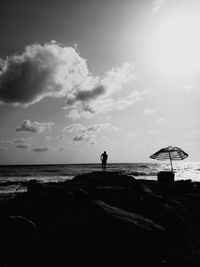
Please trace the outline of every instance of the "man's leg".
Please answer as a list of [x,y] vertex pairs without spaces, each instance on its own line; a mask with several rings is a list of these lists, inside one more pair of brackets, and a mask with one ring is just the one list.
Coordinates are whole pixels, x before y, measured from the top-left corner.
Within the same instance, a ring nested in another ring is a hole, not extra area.
[[103,168],[102,166],[103,171],[105,171],[105,162],[103,160],[102,164]]
[[104,165],[103,160],[102,163],[102,170],[103,172]]

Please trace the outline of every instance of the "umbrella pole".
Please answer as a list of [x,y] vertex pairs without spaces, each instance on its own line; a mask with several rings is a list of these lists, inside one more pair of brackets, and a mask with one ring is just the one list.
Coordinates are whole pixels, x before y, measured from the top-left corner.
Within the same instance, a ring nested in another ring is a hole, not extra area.
[[173,168],[171,156],[170,152],[169,151],[169,157],[171,166],[171,170],[173,173]]

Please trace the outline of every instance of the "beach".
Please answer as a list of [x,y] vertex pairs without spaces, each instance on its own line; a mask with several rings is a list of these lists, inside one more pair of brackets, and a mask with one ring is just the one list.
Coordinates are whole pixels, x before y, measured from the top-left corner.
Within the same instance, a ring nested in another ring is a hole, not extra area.
[[184,180],[178,180],[172,183],[160,183],[156,180],[135,178],[131,175],[127,175],[119,172],[105,172],[97,171],[78,175],[69,180],[58,182],[50,182],[42,183],[36,180],[26,182],[27,191],[16,194],[11,198],[0,198],[0,232],[1,236],[2,266],[51,266],[80,265],[86,264],[91,266],[113,264],[122,264],[126,266],[131,263],[135,266],[142,266],[148,264],[153,264],[159,266],[191,266],[200,264],[200,183],[190,179]]
[[[27,191],[26,183],[30,181],[35,180],[41,183],[47,183],[52,182],[56,183],[63,182],[67,180],[70,180],[74,177],[81,174],[94,172],[95,171],[101,171],[101,164],[97,163],[88,163],[86,164],[55,164],[33,165],[0,165],[0,197],[4,197],[6,198],[9,194],[13,194]],[[107,163],[107,171],[112,172],[119,172],[136,178],[137,179],[156,180],[158,171],[170,170],[169,162],[153,161],[154,162],[131,163]],[[183,180],[190,179],[195,182],[200,182],[200,162],[191,162],[179,161],[174,164],[175,180]]]

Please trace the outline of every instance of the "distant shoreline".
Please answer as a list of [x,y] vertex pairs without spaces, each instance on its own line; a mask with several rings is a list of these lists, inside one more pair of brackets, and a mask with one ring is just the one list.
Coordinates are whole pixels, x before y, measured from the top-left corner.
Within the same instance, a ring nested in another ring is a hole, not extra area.
[[[15,166],[48,166],[53,165],[51,166],[58,165],[101,165],[101,162],[98,162],[94,163],[56,163],[40,164],[0,164],[0,167]],[[107,163],[107,165],[114,164],[118,165],[123,164],[163,164],[160,162],[152,162],[148,161],[150,162],[120,162],[114,163],[116,162],[111,162]]]

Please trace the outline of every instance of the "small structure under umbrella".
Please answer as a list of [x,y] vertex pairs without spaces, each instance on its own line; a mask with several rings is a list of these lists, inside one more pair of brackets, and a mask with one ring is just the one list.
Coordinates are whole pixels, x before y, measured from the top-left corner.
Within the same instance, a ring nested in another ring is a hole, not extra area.
[[[164,148],[163,148],[158,151],[150,156],[150,158],[160,160],[170,160],[171,168],[171,173],[173,173],[173,169],[172,160],[182,160],[189,156],[188,155],[188,154],[181,149],[182,148],[169,146]],[[174,175],[173,176],[174,178]]]

